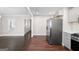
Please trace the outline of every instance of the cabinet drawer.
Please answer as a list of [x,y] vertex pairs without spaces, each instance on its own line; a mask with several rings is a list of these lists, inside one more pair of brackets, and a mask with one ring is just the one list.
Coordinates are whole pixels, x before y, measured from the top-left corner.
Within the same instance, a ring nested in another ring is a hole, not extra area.
[[66,47],[70,49],[71,49],[71,45],[65,42],[64,45]]
[[72,39],[66,37],[64,38],[63,39],[64,42],[68,42],[68,44],[71,40]]
[[66,44],[70,44],[71,42],[66,40],[62,43]]
[[68,33],[65,32],[62,34],[66,37],[70,38],[72,36]]
[[63,40],[64,46],[70,49],[71,47],[71,34],[69,33],[64,32],[63,35]]

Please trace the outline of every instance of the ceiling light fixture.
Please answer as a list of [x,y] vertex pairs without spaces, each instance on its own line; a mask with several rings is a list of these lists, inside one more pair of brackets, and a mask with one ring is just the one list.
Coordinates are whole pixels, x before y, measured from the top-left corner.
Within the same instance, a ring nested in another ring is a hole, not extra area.
[[1,19],[1,15],[0,17]]
[[38,12],[35,13],[38,15]]
[[53,13],[49,12],[49,16],[50,15]]

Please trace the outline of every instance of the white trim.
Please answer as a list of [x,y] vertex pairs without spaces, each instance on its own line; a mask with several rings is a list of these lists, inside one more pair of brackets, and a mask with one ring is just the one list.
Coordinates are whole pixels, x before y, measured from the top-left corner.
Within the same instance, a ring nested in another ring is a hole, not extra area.
[[44,34],[33,34],[33,37],[35,35],[46,36],[48,35]]

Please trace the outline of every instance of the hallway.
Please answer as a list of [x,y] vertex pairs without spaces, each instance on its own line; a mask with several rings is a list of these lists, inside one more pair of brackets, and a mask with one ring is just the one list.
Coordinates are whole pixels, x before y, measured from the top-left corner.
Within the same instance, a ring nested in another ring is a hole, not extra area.
[[69,51],[67,49],[60,45],[49,45],[46,40],[46,37],[40,36],[34,36],[31,40],[30,44],[27,50],[25,47],[25,51]]

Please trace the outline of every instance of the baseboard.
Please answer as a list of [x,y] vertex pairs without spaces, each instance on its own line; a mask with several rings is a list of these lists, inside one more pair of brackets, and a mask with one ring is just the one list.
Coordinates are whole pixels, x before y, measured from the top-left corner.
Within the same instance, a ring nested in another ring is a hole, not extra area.
[[46,35],[33,35],[33,37],[46,37]]

